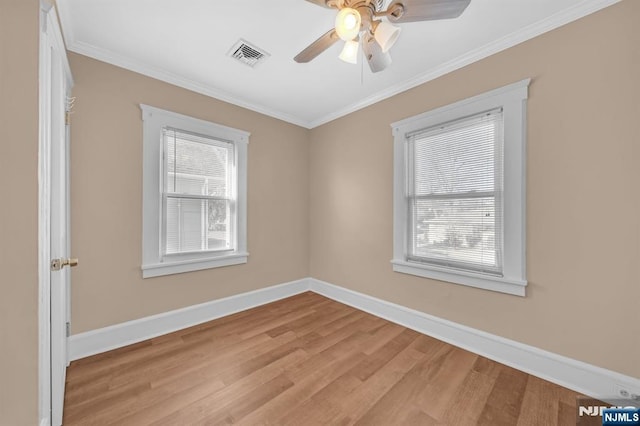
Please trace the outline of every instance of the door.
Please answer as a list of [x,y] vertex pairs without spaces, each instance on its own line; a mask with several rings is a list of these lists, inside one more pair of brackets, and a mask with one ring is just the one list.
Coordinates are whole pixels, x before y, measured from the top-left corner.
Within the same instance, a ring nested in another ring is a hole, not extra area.
[[66,120],[66,108],[68,93],[59,55],[54,53],[52,57],[52,115],[51,128],[52,132],[51,145],[51,208],[50,212],[51,228],[51,236],[50,247],[52,260],[51,265],[50,278],[51,358],[52,408],[52,425],[61,425],[67,364],[68,360],[67,353],[69,289],[70,283],[70,267],[77,263],[74,259],[70,259],[69,222],[69,155],[68,120]]
[[40,313],[41,345],[40,413],[41,420],[48,418],[53,426],[60,426],[62,422],[66,369],[68,362],[67,351],[69,312],[70,267],[77,264],[77,260],[69,258],[70,251],[69,226],[69,128],[67,112],[72,81],[60,30],[54,8],[43,6],[41,15],[40,66],[40,160],[39,164],[40,182],[40,250],[42,262],[46,259],[46,264],[41,265],[40,289],[41,299]]

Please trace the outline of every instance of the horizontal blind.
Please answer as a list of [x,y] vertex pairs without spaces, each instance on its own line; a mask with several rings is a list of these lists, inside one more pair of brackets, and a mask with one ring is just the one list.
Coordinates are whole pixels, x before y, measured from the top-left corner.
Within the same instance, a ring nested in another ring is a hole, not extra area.
[[165,255],[209,251],[228,250],[232,249],[232,215],[234,211],[233,186],[233,171],[234,147],[232,143],[166,127],[163,131],[163,145],[165,149],[163,175],[163,235]]
[[501,108],[417,131],[408,135],[407,196],[409,217],[408,242],[408,260],[459,269],[498,275],[502,274],[503,184],[503,116]]

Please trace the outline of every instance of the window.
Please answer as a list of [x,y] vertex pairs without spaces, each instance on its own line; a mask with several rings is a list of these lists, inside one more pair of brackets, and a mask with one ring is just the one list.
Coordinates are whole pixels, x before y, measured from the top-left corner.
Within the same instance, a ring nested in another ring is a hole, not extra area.
[[394,258],[392,262],[394,271],[517,295],[524,296],[526,284],[525,261],[525,111],[529,79],[392,124],[394,132]]
[[233,173],[234,144],[166,127],[162,132],[164,153],[163,158],[163,226],[163,255],[186,253],[225,251],[233,250],[232,230],[235,207],[235,199],[232,195],[235,181]]
[[246,248],[246,174],[248,134],[249,133],[141,104],[144,122],[143,213],[143,278],[246,263],[248,255]]

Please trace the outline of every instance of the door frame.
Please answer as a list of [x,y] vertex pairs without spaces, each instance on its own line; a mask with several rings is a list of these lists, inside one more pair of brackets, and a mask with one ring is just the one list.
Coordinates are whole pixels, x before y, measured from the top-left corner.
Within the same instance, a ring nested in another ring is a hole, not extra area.
[[38,158],[38,342],[38,410],[39,426],[51,425],[51,399],[52,395],[51,366],[51,331],[50,312],[51,294],[50,290],[51,254],[50,250],[51,238],[51,211],[50,207],[51,197],[51,137],[50,133],[51,107],[51,83],[50,79],[51,71],[49,53],[50,45],[63,54],[60,55],[69,88],[73,86],[73,81],[61,31],[59,27],[57,14],[54,7],[45,0],[40,0],[39,9],[39,127]]

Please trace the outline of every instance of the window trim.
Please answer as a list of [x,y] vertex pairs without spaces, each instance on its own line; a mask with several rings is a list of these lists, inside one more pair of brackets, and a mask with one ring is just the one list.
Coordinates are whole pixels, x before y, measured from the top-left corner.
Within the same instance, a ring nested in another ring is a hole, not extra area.
[[[392,265],[394,271],[468,286],[521,296],[526,295],[526,134],[526,101],[528,97],[528,89],[531,79],[527,79],[466,99],[391,124],[394,140],[394,205],[393,209],[394,225],[394,241]],[[504,232],[503,277],[408,261],[407,257],[408,237],[408,207],[405,201],[406,181],[407,135],[419,130],[491,109],[503,107],[504,125],[503,170],[504,176],[503,201],[504,215],[503,220]]]
[[[236,129],[143,104],[140,104],[143,122],[143,207],[142,211],[143,235],[142,272],[143,278],[147,278],[246,263],[248,259],[246,236],[247,206],[246,200],[247,186],[247,158],[250,133]],[[163,180],[161,174],[163,169],[162,148],[162,130],[165,126],[195,133],[234,143],[236,182],[236,203],[235,240],[234,251],[210,251],[199,253],[173,254],[165,257],[161,246],[163,207]]]

